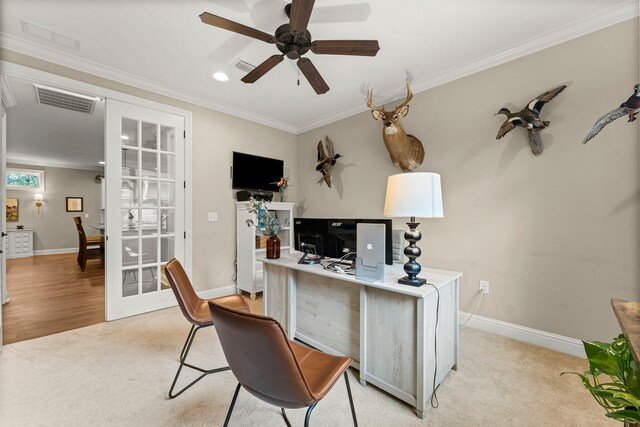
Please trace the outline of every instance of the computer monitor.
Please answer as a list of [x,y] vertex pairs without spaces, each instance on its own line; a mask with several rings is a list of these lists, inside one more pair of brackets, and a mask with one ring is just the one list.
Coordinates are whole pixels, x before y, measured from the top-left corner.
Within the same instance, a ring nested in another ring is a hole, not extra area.
[[295,239],[294,243],[296,251],[304,252],[313,248],[312,253],[314,250],[317,255],[325,255],[325,250],[327,237],[326,230],[326,220],[313,218],[294,218],[294,225]]
[[392,221],[388,219],[319,218],[294,218],[295,249],[304,252],[302,243],[315,245],[317,254],[332,258],[343,258],[349,260],[355,259],[355,255],[357,243],[357,223],[385,224],[385,264],[393,265],[392,238]]

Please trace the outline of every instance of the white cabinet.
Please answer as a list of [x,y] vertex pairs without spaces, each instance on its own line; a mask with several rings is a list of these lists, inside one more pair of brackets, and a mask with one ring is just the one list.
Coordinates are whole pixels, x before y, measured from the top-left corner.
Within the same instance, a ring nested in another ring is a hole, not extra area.
[[7,259],[29,257],[33,256],[33,229],[24,229],[22,230],[7,230],[7,238],[5,241],[5,251]]
[[[250,219],[255,219],[255,215],[249,212],[249,202],[237,202],[237,250],[236,254],[237,270],[236,284],[238,292],[243,291],[250,293],[251,298],[255,299],[256,293],[263,291],[263,270],[262,263],[257,259],[266,257],[266,248],[257,248],[255,226],[248,226],[246,222]],[[267,204],[267,210],[275,212],[281,227],[280,237],[281,241],[281,254],[287,254],[294,250],[293,219],[293,213],[294,203],[280,202],[272,202]]]

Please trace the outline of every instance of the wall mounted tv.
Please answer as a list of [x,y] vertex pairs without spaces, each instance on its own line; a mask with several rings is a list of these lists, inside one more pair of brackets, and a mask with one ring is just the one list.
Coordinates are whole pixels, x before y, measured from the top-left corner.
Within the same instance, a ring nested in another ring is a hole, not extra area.
[[233,152],[232,171],[232,188],[237,189],[264,190],[277,192],[278,188],[276,184],[284,175],[284,161],[280,160],[237,152]]

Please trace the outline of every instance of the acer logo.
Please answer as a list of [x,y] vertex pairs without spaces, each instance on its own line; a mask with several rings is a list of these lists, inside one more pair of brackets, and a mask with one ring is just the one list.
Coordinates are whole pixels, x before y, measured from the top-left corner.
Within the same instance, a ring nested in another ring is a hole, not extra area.
[[334,227],[338,227],[342,225],[342,222],[333,222],[331,225]]
[[294,221],[295,225],[300,225],[301,223],[301,221],[295,221],[295,223]]

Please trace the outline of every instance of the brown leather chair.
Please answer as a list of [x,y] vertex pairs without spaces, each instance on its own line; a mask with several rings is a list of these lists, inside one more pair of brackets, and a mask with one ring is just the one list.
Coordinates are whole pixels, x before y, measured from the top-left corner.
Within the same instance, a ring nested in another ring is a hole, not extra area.
[[83,273],[86,270],[87,260],[92,259],[104,259],[104,240],[102,236],[86,236],[82,223],[81,217],[74,217],[73,219],[77,229],[79,238],[79,249],[77,259]]
[[284,410],[308,407],[305,418],[305,426],[308,426],[311,413],[319,401],[325,397],[340,377],[344,376],[348,393],[353,421],[357,427],[357,420],[347,374],[347,369],[352,361],[350,357],[342,357],[327,354],[289,340],[280,324],[272,318],[253,314],[222,305],[215,301],[210,301],[209,308],[226,358],[239,383],[236,389],[223,426],[228,425],[241,386],[253,395],[266,402],[280,407],[286,423],[291,426]]
[[[180,364],[168,394],[169,399],[177,397],[204,377],[209,374],[230,370],[229,366],[208,370],[187,363],[186,359],[196,334],[200,329],[213,325],[207,302],[212,301],[238,310],[249,311],[249,307],[243,297],[239,295],[234,295],[207,300],[198,297],[187,275],[179,261],[174,258],[166,264],[165,271],[167,279],[176,297],[179,306],[184,316],[192,325],[180,355]],[[183,366],[193,369],[202,373],[199,377],[174,394],[173,391]]]

